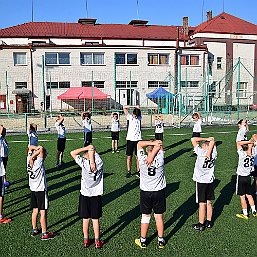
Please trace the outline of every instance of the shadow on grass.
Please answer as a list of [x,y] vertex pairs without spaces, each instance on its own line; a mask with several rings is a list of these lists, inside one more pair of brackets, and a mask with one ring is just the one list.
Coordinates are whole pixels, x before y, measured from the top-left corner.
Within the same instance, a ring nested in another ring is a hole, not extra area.
[[220,141],[216,141],[215,143],[217,148],[219,148],[217,147],[223,143],[224,142]]
[[[100,152],[97,153],[100,155],[100,156],[106,154],[107,153],[111,153],[112,151],[111,146],[110,148],[104,151]],[[127,149],[126,148],[126,144],[123,145],[118,147],[118,149],[119,151]]]
[[[118,221],[102,233],[102,236],[104,236],[110,232],[112,231],[112,232],[108,237],[104,239],[106,243],[121,232],[127,226],[134,220],[140,217],[141,216],[140,207],[138,204],[137,206],[125,213],[124,215],[120,216]],[[171,183],[167,185],[165,192],[166,194],[166,198],[180,188],[179,187],[180,182],[174,182],[176,183]]]
[[184,154],[188,152],[192,151],[192,148],[183,148],[173,154],[169,155],[170,156],[165,157],[164,162],[166,164],[170,162]]
[[167,151],[173,148],[175,148],[175,147],[180,145],[190,140],[188,139],[184,139],[182,140],[181,140],[177,142],[172,144],[165,147],[164,146],[164,151]]

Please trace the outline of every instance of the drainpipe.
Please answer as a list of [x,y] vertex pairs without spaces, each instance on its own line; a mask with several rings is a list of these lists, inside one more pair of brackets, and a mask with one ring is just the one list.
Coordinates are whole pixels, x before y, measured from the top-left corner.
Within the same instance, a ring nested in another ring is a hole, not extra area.
[[31,83],[32,99],[32,108],[34,108],[34,77],[33,62],[33,57],[32,55],[33,51],[32,44],[29,45],[30,55],[30,67]]

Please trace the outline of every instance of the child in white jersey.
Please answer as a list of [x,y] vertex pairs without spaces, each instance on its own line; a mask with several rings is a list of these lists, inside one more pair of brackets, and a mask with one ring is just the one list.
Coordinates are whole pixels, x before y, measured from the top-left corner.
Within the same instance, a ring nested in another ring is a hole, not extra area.
[[158,140],[164,141],[163,140],[163,135],[164,129],[163,116],[159,114],[160,115],[156,115],[155,118],[155,139]]
[[[158,246],[161,250],[165,245],[165,241],[163,237],[164,233],[164,229],[163,214],[166,209],[166,200],[165,195],[166,181],[164,173],[164,153],[162,147],[162,140],[154,140],[152,141],[139,141],[137,145],[137,153],[140,169],[140,209],[142,214],[141,225],[141,235],[140,239],[136,239],[135,242],[138,246],[142,248],[146,248],[146,238],[151,216],[152,210],[154,211],[154,215],[158,234]],[[147,155],[145,155],[144,150],[144,146],[146,149]]]
[[246,120],[244,119],[242,119],[238,121],[238,124],[239,130],[237,134],[236,142],[242,141],[246,141],[247,139],[247,133],[249,132],[249,128]]
[[242,213],[240,214],[236,214],[236,217],[248,220],[249,216],[248,215],[247,204],[246,199],[247,199],[251,208],[252,214],[255,217],[257,217],[255,205],[253,198],[251,194],[251,179],[250,175],[252,171],[253,167],[254,158],[252,155],[252,147],[254,143],[254,139],[249,140],[251,141],[238,141],[237,144],[237,149],[239,157],[237,172],[236,194],[240,196],[240,200],[242,208]]
[[48,199],[47,186],[46,181],[46,177],[44,165],[44,161],[47,155],[46,149],[41,146],[29,146],[28,152],[27,163],[27,168],[29,179],[29,185],[31,192],[31,197],[32,219],[32,231],[31,236],[34,237],[40,233],[37,227],[37,221],[39,212],[40,214],[40,223],[42,230],[42,235],[41,240],[47,240],[52,239],[56,236],[56,232],[47,232],[47,221]]
[[[132,160],[133,154],[137,155],[137,143],[142,139],[141,136],[141,119],[142,121],[141,112],[139,106],[124,106],[123,109],[126,116],[128,122],[127,137],[126,136],[127,144],[126,148],[127,162],[127,173],[126,177],[129,178],[131,175]],[[136,164],[137,170],[136,174],[139,178],[140,177],[138,160],[136,155]],[[132,114],[130,114],[128,110],[131,108],[134,108]]]
[[57,160],[56,167],[58,167],[62,164],[63,156],[66,144],[66,130],[64,124],[64,118],[62,115],[58,115],[56,119],[55,127],[56,127],[58,135],[57,146],[57,153],[56,158]]
[[195,123],[193,127],[193,132],[192,137],[195,138],[193,137],[198,137],[202,136],[199,134],[202,132],[202,128],[201,127],[202,121],[201,116],[199,112],[195,112],[192,116],[192,117],[195,122]]
[[[104,187],[103,184],[103,163],[99,155],[97,154],[93,145],[89,145],[89,146],[71,151],[71,155],[82,169],[81,186],[79,202],[78,214],[83,220],[84,247],[89,247],[91,243],[89,239],[89,225],[90,219],[92,219],[94,232],[95,236],[95,248],[101,248],[103,245],[103,241],[100,241],[100,225],[99,220],[102,215],[102,196]],[[84,155],[80,156],[81,152]]]
[[111,129],[112,145],[112,153],[119,152],[118,147],[119,136],[120,128],[119,114],[115,112],[111,114]]
[[84,146],[87,146],[91,144],[92,142],[92,130],[91,117],[91,113],[89,112],[82,112],[81,114],[83,129],[84,127]]
[[28,146],[32,145],[37,146],[38,146],[38,140],[37,125],[33,123],[32,123],[28,125],[27,133],[29,140],[29,142]]
[[252,137],[252,138],[254,141],[255,142],[253,147],[252,154],[254,158],[254,164],[253,162],[254,168],[252,174],[253,178],[254,176],[255,188],[255,193],[257,197],[257,134],[254,134]]
[[[191,225],[195,230],[202,231],[206,228],[212,228],[213,225],[212,220],[212,203],[211,201],[215,199],[214,192],[214,182],[215,176],[214,178],[215,161],[217,157],[217,153],[215,145],[214,137],[204,138],[199,138],[195,137],[190,139],[194,148],[194,152],[196,153],[197,157],[194,168],[193,179],[196,183],[196,201],[199,205],[199,223]],[[199,144],[202,140],[203,142],[201,146]],[[205,221],[205,214],[207,219]]]

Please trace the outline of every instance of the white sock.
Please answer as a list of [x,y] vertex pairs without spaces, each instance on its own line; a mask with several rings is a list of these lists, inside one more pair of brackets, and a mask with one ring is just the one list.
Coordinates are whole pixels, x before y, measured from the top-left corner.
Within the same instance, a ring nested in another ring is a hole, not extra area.
[[253,206],[251,206],[252,213],[257,211],[256,210],[255,205],[254,204]]
[[242,209],[244,215],[247,216],[248,216],[248,212],[247,209]]

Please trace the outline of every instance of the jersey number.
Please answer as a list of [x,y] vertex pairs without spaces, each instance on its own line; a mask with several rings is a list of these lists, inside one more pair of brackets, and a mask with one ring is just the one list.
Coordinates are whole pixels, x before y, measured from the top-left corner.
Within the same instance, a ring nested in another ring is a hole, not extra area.
[[207,168],[210,169],[214,166],[214,161],[216,160],[212,159],[205,159],[205,161],[203,165],[203,168]]
[[148,175],[151,176],[155,176],[156,174],[156,168],[154,167],[148,167]]
[[244,167],[249,168],[247,167],[253,166],[254,158],[252,157],[246,157],[244,160]]

